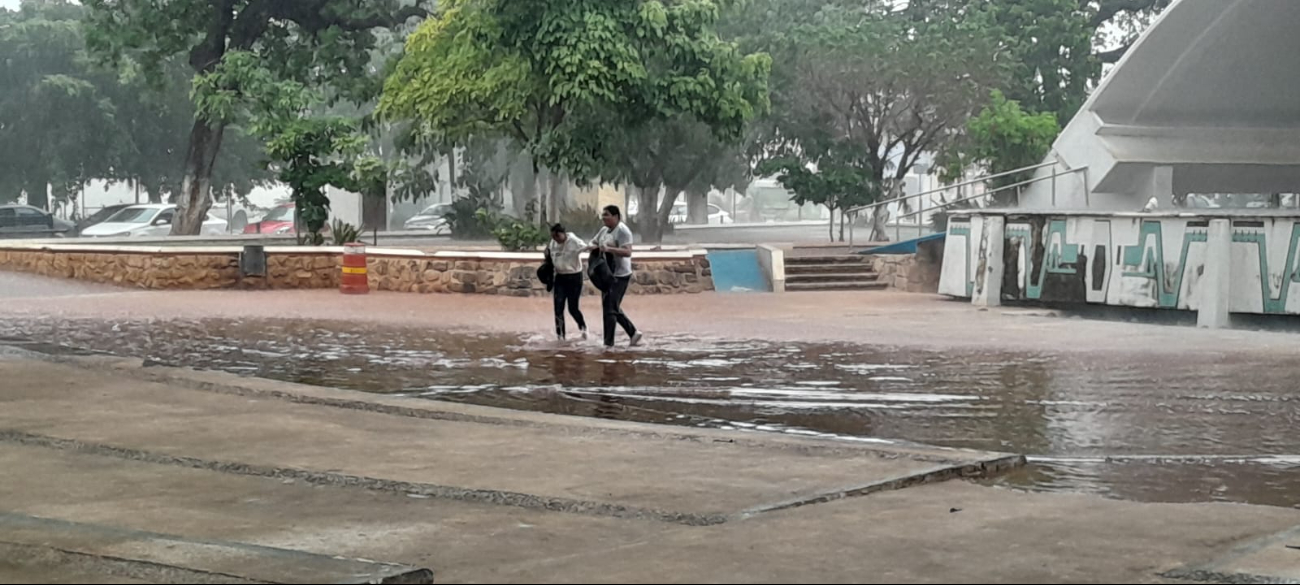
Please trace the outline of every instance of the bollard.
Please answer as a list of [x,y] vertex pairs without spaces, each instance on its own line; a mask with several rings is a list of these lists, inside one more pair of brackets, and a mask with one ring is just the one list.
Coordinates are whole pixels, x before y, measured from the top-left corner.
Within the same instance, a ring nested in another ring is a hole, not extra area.
[[261,245],[245,245],[239,257],[239,265],[242,277],[248,277],[253,276],[258,277],[265,277],[267,264],[265,248]]
[[344,245],[340,292],[344,294],[368,294],[370,290],[368,280],[365,246],[363,243],[352,243]]

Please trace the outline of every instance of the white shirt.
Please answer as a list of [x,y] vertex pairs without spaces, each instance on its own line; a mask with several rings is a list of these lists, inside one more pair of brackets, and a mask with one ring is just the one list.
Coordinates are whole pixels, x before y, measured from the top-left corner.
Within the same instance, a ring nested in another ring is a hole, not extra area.
[[547,249],[550,253],[557,274],[579,274],[583,272],[582,255],[587,245],[584,241],[569,232],[567,239],[563,245],[552,239],[547,245]]
[[[609,228],[602,228],[593,241],[596,245],[603,245],[610,248],[627,248],[633,244],[633,234],[626,224],[621,222],[612,232]],[[630,257],[613,255],[614,261],[612,269],[614,277],[628,277],[632,275],[632,261]]]

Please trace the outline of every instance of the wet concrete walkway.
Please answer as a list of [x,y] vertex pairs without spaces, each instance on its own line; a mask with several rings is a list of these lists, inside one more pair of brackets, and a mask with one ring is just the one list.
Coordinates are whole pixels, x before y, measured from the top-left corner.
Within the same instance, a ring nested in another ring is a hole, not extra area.
[[[1299,579],[1295,568],[1277,564],[1288,530],[1300,523],[1300,511],[1248,506],[1134,504],[1080,496],[1027,494],[969,484],[953,477],[995,470],[1016,461],[997,454],[903,445],[880,446],[592,420],[371,395],[204,372],[198,373],[109,358],[36,356],[8,350],[0,360],[0,470],[0,510],[85,532],[142,531],[181,541],[232,543],[166,559],[178,569],[221,566],[223,576],[242,566],[222,556],[249,546],[434,569],[442,582],[1151,582],[1169,571],[1217,568],[1277,579]],[[11,559],[0,565],[0,583],[19,578],[54,583],[63,569]],[[75,552],[121,559],[151,558],[140,548],[84,544]],[[0,539],[12,547],[52,542],[33,529]],[[316,582],[320,574],[262,574],[257,581]],[[139,582],[141,575],[108,575],[123,582]]]

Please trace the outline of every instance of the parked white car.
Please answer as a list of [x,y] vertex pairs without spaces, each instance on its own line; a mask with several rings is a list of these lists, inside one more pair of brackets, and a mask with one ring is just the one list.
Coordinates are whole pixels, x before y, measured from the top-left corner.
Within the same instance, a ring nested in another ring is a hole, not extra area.
[[[734,222],[730,214],[714,204],[708,204],[708,225],[721,225],[730,224]],[[688,223],[688,209],[687,205],[682,203],[675,205],[670,215],[670,222],[674,224],[684,224]]]
[[[161,204],[132,205],[119,211],[103,222],[86,228],[81,235],[85,237],[161,237],[169,235],[177,210],[175,205]],[[209,214],[201,229],[201,235],[221,235],[227,233],[226,221]]]

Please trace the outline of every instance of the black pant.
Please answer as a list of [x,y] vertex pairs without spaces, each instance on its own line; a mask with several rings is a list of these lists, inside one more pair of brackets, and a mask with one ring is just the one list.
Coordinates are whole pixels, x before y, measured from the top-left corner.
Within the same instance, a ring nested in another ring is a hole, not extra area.
[[602,293],[604,337],[604,342],[607,347],[612,347],[615,342],[616,324],[622,327],[629,336],[634,336],[638,330],[621,310],[621,303],[630,284],[631,276],[625,277],[616,277],[614,282],[610,289]]
[[584,317],[579,307],[580,300],[584,286],[582,273],[575,274],[556,274],[553,289],[555,321],[557,334],[560,338],[564,338],[566,334],[566,323],[564,312],[566,301],[569,310],[580,330],[586,331],[587,327]]

